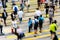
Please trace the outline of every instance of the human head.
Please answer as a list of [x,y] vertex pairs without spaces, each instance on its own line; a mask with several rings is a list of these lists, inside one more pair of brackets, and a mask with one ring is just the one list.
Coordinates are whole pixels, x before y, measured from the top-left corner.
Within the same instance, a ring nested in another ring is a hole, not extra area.
[[39,8],[36,8],[36,10],[39,10]]
[[31,20],[31,18],[28,19]]
[[34,19],[37,19],[36,15],[35,17],[34,15]]
[[54,21],[55,25],[57,22],[55,19]]
[[42,15],[39,16],[42,17]]

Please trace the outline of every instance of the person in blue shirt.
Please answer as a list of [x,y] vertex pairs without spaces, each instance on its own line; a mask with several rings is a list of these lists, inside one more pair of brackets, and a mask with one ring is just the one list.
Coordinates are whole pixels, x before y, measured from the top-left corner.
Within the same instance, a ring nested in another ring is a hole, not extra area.
[[42,30],[44,18],[41,14],[39,18],[38,17],[39,23],[39,27],[40,31],[38,32],[42,32]]
[[32,27],[32,19],[30,17],[28,23],[29,31],[28,31],[30,34]]

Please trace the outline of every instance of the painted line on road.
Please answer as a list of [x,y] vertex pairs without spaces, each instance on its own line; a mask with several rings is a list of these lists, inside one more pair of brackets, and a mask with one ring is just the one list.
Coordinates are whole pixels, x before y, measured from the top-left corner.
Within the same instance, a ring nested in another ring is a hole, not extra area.
[[[35,38],[36,37],[31,38],[27,38],[26,40],[28,39],[28,40],[39,39],[37,38],[42,38],[50,36],[50,34],[45,34],[47,35],[38,36]],[[6,36],[8,39],[17,38],[17,36],[15,35],[10,35]],[[32,33],[25,33],[26,38],[27,37],[35,34],[33,33],[35,32],[30,32]],[[45,30],[43,30],[42,33],[45,32],[49,32],[49,29]],[[59,34],[60,34],[60,32],[56,33]],[[38,32],[38,34],[42,34],[40,33]],[[60,28],[59,26],[58,31]]]
[[[30,38],[22,39],[25,40],[34,40],[47,37],[50,37],[50,34],[46,34],[46,35],[39,36]],[[60,32],[57,33],[59,36]]]

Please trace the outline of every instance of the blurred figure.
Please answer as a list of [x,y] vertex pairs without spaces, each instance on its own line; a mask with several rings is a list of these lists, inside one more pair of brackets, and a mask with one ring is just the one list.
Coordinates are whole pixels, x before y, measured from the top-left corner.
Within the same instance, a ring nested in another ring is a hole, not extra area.
[[39,23],[39,27],[40,31],[39,31],[41,34],[43,25],[44,19],[44,18],[41,14],[39,18],[38,17]]
[[57,7],[58,0],[55,0],[55,4]]
[[21,28],[19,26],[17,29],[17,40],[20,40],[18,39],[22,40],[23,37],[25,37],[25,35]]
[[48,16],[47,17],[48,13],[49,8],[48,3],[45,3],[45,7],[46,11],[45,9],[46,15],[47,18]]
[[11,17],[12,21],[15,20],[16,16],[14,14],[14,10],[12,14],[11,12]]
[[36,17],[34,17],[34,22],[33,20],[34,28],[34,35],[35,33],[34,37],[36,37],[38,26],[38,21]]
[[50,0],[50,3],[51,1],[53,6],[54,4],[54,0]]
[[2,2],[2,4],[5,11],[7,7],[6,3],[6,0],[1,0]]
[[24,0],[20,0],[20,5],[22,12],[24,8]]
[[18,6],[15,4],[13,6],[14,14],[17,15],[18,10]]
[[5,26],[7,26],[6,21],[6,20],[8,16],[7,12],[6,11],[5,9],[3,13],[2,12],[2,17],[4,21]]
[[3,35],[3,26],[1,18],[0,19],[0,35]]
[[41,0],[37,0],[38,8],[41,6]]
[[32,29],[32,20],[33,19],[29,18],[28,25],[29,31],[28,32],[30,33]]
[[50,25],[52,23],[53,19],[53,8],[51,7],[49,7],[49,19]]
[[40,8],[36,8],[35,15],[36,18],[37,16],[37,20],[41,14],[42,14],[40,10],[38,9]]
[[55,5],[50,5],[50,6],[53,10],[53,17],[54,17]]
[[30,8],[29,0],[28,1],[24,1],[24,3],[27,8],[27,12],[29,12],[29,6]]
[[18,10],[18,17],[21,24],[22,20],[22,19],[24,15],[24,13],[21,8],[19,12]]
[[[54,39],[56,35],[57,27],[56,23],[58,23],[54,20],[52,23],[51,25],[50,23],[50,31],[52,40],[54,40]],[[56,40],[56,39],[55,38],[55,40]]]
[[[12,33],[15,33],[16,35],[17,29],[17,22],[18,21],[14,20],[12,22],[12,28],[13,26]],[[14,30],[14,31],[13,32],[13,30]]]

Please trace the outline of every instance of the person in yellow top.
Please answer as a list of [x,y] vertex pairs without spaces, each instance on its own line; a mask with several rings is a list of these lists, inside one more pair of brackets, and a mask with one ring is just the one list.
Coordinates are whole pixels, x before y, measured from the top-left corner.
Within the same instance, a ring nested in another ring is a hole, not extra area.
[[50,23],[50,31],[52,40],[53,40],[56,34],[57,26],[57,21],[55,19],[52,23],[51,25]]

